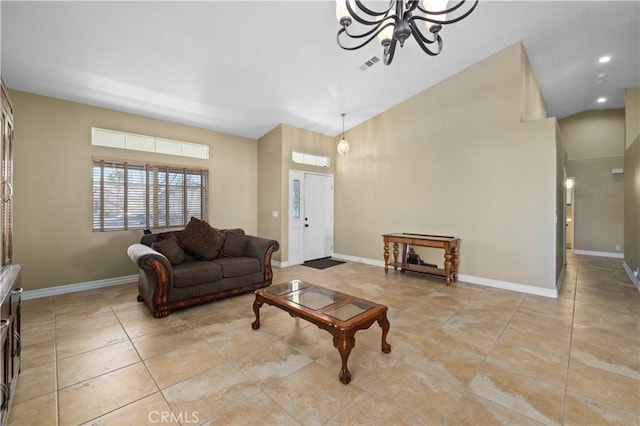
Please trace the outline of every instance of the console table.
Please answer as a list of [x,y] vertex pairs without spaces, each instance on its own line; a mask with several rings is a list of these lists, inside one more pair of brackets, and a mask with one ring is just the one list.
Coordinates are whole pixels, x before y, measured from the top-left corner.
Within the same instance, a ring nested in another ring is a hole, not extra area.
[[[385,273],[388,273],[388,268],[390,264],[396,271],[398,269],[444,276],[446,285],[449,286],[453,277],[453,283],[457,281],[458,273],[460,239],[449,236],[430,235],[409,233],[393,233],[391,234],[383,234],[384,248]],[[427,247],[440,248],[444,250],[444,269],[407,263],[408,245]],[[393,262],[389,262],[389,244],[393,242]],[[399,244],[403,244],[401,261],[398,260],[399,250]]]

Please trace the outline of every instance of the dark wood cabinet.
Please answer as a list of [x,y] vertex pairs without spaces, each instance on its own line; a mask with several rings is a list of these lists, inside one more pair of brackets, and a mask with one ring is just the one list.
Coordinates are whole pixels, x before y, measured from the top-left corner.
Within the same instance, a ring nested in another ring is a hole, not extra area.
[[1,157],[0,178],[0,184],[1,236],[0,251],[1,249],[0,264],[4,265],[12,263],[13,247],[12,241],[13,237],[13,153],[14,141],[13,136],[14,132],[13,121],[13,108],[4,83],[0,78],[1,96],[1,123],[2,141],[0,153]]
[[21,282],[21,267],[17,265],[4,265],[0,274],[0,331],[1,353],[2,359],[0,363],[0,424],[4,425],[7,419],[12,397],[20,370],[21,336],[21,297],[22,293]]
[[14,144],[13,133],[13,108],[4,83],[0,77],[1,112],[0,117],[1,146],[0,152],[0,296],[0,425],[4,425],[7,421],[13,393],[20,370],[21,336],[21,266],[12,264],[13,248],[13,151]]

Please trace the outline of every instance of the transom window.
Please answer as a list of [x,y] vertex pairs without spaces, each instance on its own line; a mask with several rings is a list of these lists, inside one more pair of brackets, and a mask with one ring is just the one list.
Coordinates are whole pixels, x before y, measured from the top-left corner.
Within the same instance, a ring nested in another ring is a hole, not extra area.
[[158,164],[129,162],[124,160],[114,160],[93,158],[93,231],[129,230],[185,226],[192,216],[207,221],[208,197],[208,170],[196,168]]

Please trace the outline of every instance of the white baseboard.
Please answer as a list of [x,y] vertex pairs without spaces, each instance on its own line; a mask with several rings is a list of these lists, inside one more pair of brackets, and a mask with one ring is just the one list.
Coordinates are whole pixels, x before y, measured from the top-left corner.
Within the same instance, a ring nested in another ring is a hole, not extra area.
[[291,266],[292,266],[288,261],[280,262],[282,261],[271,260],[271,264],[273,267],[284,268]]
[[344,254],[334,253],[332,258],[340,259],[357,263],[361,263],[380,267],[384,267],[384,261],[379,260],[375,259],[371,259],[358,257]]
[[624,253],[616,252],[605,252],[599,251],[583,250],[575,249],[574,248],[573,253],[579,255],[596,256],[600,257],[619,258],[623,259],[624,257]]
[[640,277],[635,276],[634,272],[632,270],[626,262],[627,261],[623,261],[623,266],[626,272],[630,279],[638,290],[640,291]]
[[[545,288],[522,284],[466,275],[459,274],[458,277],[459,281],[490,287],[498,288],[525,293],[553,298],[558,298],[558,286],[556,283],[556,288]],[[334,253],[333,257],[339,259],[376,266],[384,267],[384,261],[357,257],[349,255]],[[563,279],[564,268],[561,277]]]
[[504,281],[461,274],[459,274],[458,277],[459,281],[490,287],[504,289],[519,292],[553,298],[558,298],[558,292],[557,288],[544,288],[523,284]]
[[130,283],[137,282],[138,275],[133,275],[113,278],[73,284],[57,286],[41,289],[25,291],[22,294],[22,299],[25,300],[41,298],[88,290]]

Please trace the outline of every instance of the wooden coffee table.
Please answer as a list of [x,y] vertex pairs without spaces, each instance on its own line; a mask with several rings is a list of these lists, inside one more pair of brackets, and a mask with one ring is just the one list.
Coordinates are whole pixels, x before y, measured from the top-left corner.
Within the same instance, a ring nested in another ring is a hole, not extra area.
[[265,303],[280,308],[293,316],[302,318],[327,331],[332,334],[334,347],[339,351],[342,361],[342,366],[338,377],[342,383],[347,384],[351,381],[351,374],[346,366],[351,351],[355,345],[355,333],[359,330],[368,329],[376,320],[382,329],[381,350],[385,353],[391,352],[391,346],[385,341],[390,325],[387,316],[387,306],[375,303],[313,284],[295,280],[288,283],[284,283],[256,290],[253,308],[257,319],[251,324],[254,331],[260,328],[259,308]]

